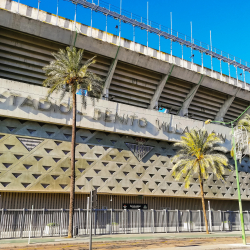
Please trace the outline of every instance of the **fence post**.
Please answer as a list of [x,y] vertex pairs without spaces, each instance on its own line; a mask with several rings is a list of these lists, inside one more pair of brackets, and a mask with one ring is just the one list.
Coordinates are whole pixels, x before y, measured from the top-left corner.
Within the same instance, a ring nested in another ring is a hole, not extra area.
[[168,232],[167,227],[168,227],[167,218],[167,210],[165,208],[165,222],[166,230],[166,234]]
[[208,209],[209,215],[209,221],[210,231],[212,232],[213,231],[212,228],[212,212],[210,208],[210,202],[209,204],[209,211]]
[[223,224],[222,225],[222,229],[225,230],[224,225],[224,216],[225,218],[224,213],[226,213],[222,211],[222,220]]
[[1,228],[0,233],[0,239],[1,237],[1,232],[3,232],[3,220],[4,212],[4,208],[2,208],[1,218],[1,222],[0,227]]
[[[248,211],[247,210],[245,212],[246,213],[246,216],[245,217],[247,217],[246,219],[244,219],[244,227],[246,228],[246,230],[248,230],[248,227],[247,227],[248,224],[245,221],[248,220]],[[243,218],[244,218],[244,212],[243,212]],[[246,226],[245,226],[246,225]]]
[[200,223],[200,230],[202,233],[202,223],[201,214],[201,210],[197,210],[199,211]]
[[[25,208],[23,208],[23,214],[22,218],[21,227],[20,238],[24,237],[23,236],[23,232],[24,222],[25,212]],[[2,230],[1,229],[1,231],[2,231]]]
[[141,226],[140,220],[140,216],[141,212],[140,214],[140,209],[138,209],[138,233],[142,233],[140,231],[140,224]]
[[121,222],[122,220],[122,230],[124,234],[124,211],[122,209],[121,218],[122,216]]
[[190,210],[186,210],[188,211],[189,223],[188,222],[189,228],[189,232],[191,232],[191,211]]
[[44,213],[45,209],[43,208],[42,216],[41,227],[41,239],[43,236],[44,222]]
[[[241,224],[240,214],[240,210],[239,212],[239,228]],[[243,218],[244,218],[244,212],[242,212],[243,214]],[[244,225],[243,225],[244,227],[246,226]],[[243,220],[244,220],[244,219],[243,219]]]
[[179,234],[179,211],[180,210],[176,209],[176,214],[177,212],[176,219],[176,230]]
[[233,229],[233,226],[232,223],[233,225],[232,220],[232,213],[234,212],[230,211],[230,231],[234,230]]
[[248,226],[249,228],[250,220],[249,211],[247,211],[248,215]]
[[229,212],[228,221],[228,230],[231,230],[231,211],[227,211]]
[[62,234],[62,230],[63,218],[63,208],[61,208],[60,221],[60,238]]
[[221,221],[220,225],[220,229],[222,232],[223,223],[222,218],[222,214],[221,210],[218,210],[218,211],[220,215],[220,223]]
[[112,234],[112,209],[110,209],[111,215],[110,228],[110,234]]
[[152,233],[155,233],[155,230],[154,225],[155,227],[154,222],[154,209],[151,209],[152,215],[152,222],[151,229]]
[[86,234],[88,234],[89,229],[88,231],[89,227],[89,197],[87,197],[87,210],[86,214],[87,212],[86,217]]
[[127,225],[127,212],[126,211],[128,210],[124,209],[124,233],[127,234],[127,229],[126,231]]
[[95,212],[94,225],[94,235],[96,235],[96,231],[97,221],[97,211],[95,208]]
[[29,223],[30,221],[29,233],[28,244],[30,244],[30,238],[33,236],[31,234],[32,230],[33,216],[34,209],[33,208],[33,204],[32,206],[30,219]]
[[80,208],[78,209],[79,213],[78,226],[78,237],[79,235],[81,223],[79,222],[81,222],[80,217],[81,219],[81,209]]

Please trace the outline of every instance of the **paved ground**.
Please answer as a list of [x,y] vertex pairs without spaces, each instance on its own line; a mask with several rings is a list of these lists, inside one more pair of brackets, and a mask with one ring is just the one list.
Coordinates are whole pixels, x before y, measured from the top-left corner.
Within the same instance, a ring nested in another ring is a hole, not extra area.
[[[218,232],[207,235],[204,233],[174,233],[138,234],[116,235],[109,235],[93,236],[93,249],[104,250],[163,250],[165,249],[170,250],[174,249],[175,250],[206,250],[229,249],[250,249],[250,233],[247,233],[247,242],[249,242],[247,246],[242,245],[241,232]],[[65,250],[88,250],[88,237],[78,237],[73,239],[61,238],[50,238],[39,238],[31,239],[31,244],[28,246],[28,239],[4,239],[0,240],[0,250],[11,250],[56,250],[60,249]]]

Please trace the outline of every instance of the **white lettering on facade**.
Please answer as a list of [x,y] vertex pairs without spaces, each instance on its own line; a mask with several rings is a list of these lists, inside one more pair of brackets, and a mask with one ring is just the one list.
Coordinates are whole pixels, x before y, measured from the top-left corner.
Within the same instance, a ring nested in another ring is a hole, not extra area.
[[46,100],[46,99],[41,98],[40,100],[39,98],[38,106],[38,110],[47,111],[49,111],[51,109],[52,105],[52,104],[51,102]]
[[69,104],[65,103],[61,103],[59,106],[59,110],[61,113],[68,114],[71,110],[71,106]]
[[112,113],[111,111],[107,109],[105,112],[105,115],[104,120],[107,122],[112,122],[113,120],[112,115],[111,117]]
[[9,104],[13,106],[16,105],[16,97],[21,96],[18,94],[14,93],[5,91],[4,93],[0,94],[0,100],[3,104],[7,99],[10,99],[10,103]]
[[[95,120],[99,120],[103,119],[106,122],[111,122],[120,123],[123,125],[128,125],[133,126],[136,118],[138,118],[137,125],[141,128],[146,128],[148,124],[147,119],[143,117],[139,117],[135,114],[129,116],[125,114],[119,115],[116,111],[116,115],[112,115],[112,111],[107,108],[102,116],[102,111],[99,108],[95,108],[93,118]],[[69,114],[73,108],[67,103],[61,103],[58,105],[44,98],[40,98],[38,102],[30,96],[26,96],[22,101],[18,107],[23,107],[27,106],[43,111],[60,112],[64,114]],[[156,120],[156,127],[159,131],[162,130],[164,134],[164,132],[180,134],[180,135],[190,131],[187,125],[182,129],[180,122],[178,125],[173,123],[173,119],[169,124],[165,121],[160,121],[158,117]],[[0,103],[6,103],[7,99],[11,100],[6,104],[11,106],[16,105],[17,100],[20,94],[13,93],[9,91],[4,91],[0,96]],[[226,134],[218,133],[214,131],[212,132],[216,133],[225,143],[226,138]],[[87,113],[83,113],[79,111],[76,113],[82,116],[87,116]]]
[[94,109],[94,114],[93,119],[98,120],[100,120],[102,116],[101,114],[101,110],[97,108]]
[[142,128],[145,128],[147,125],[147,119],[145,118],[142,118],[138,119],[138,126]]
[[164,131],[166,131],[166,122],[164,122],[160,123],[160,121],[157,117],[156,122],[156,123],[158,130],[162,130],[161,129]]
[[129,120],[128,114],[125,119],[125,114],[122,115],[124,116],[119,116],[118,113],[116,113],[115,118],[115,122],[119,121],[120,123],[125,124],[127,125],[128,123],[128,118]]
[[20,105],[20,106],[24,107],[22,106],[29,106],[34,108],[35,110],[36,108],[36,106],[35,106],[33,98],[32,98],[29,96],[28,96],[25,98],[24,99]]
[[137,117],[134,113],[134,115],[131,115],[130,118],[131,123],[130,123],[132,127],[133,125],[134,119],[138,117],[138,115]]

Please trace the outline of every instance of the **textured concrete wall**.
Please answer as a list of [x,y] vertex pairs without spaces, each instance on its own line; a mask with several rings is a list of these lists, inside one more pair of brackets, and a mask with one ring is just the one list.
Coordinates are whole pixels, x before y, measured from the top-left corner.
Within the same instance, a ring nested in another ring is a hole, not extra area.
[[[128,147],[126,143],[136,143],[134,136],[125,135],[79,128],[77,132],[76,163],[76,193],[88,193],[92,187],[96,188],[100,194],[127,195],[133,196],[142,195],[169,197],[199,198],[200,190],[198,178],[194,175],[189,189],[184,189],[183,178],[179,181],[175,181],[172,176],[172,166],[170,159],[176,152],[172,142],[148,139],[145,145],[150,146],[152,150],[140,161]],[[2,192],[68,193],[70,181],[70,159],[71,131],[70,127],[45,123],[6,118],[2,117],[0,124],[0,188]],[[211,173],[203,188],[207,199],[237,199],[235,173],[226,172],[225,177],[227,181],[223,183]],[[240,169],[240,180],[243,200],[249,200],[250,193],[249,188],[249,157],[244,157]],[[39,140],[35,147],[29,149],[21,142],[25,140]],[[230,158],[231,164],[234,161]]]

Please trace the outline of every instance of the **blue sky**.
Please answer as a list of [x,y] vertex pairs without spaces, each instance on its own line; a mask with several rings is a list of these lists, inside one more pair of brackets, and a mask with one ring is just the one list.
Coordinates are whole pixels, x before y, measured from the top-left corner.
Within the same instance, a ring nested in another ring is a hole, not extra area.
[[[208,1],[194,0],[149,0],[149,19],[165,26],[170,27],[170,12],[172,12],[173,20],[173,29],[179,32],[190,36],[190,23],[192,20],[193,32],[193,38],[208,44],[210,43],[210,29],[212,32],[212,41],[213,47],[220,49],[244,60],[250,62],[250,52],[248,48],[250,15],[250,1],[237,0],[237,2],[232,0],[222,0],[218,1],[212,0]],[[147,0],[122,0],[122,8],[133,13],[146,18],[147,12]],[[59,0],[59,15],[73,20],[75,8],[73,4],[63,0]],[[90,25],[90,10],[78,6],[77,13],[77,21],[85,24]],[[56,14],[57,0],[41,0],[40,9]],[[99,13],[93,12],[93,27],[105,30],[105,16]],[[133,40],[133,27],[127,24],[122,24],[122,37]],[[146,32],[136,28],[136,42],[146,44]],[[158,49],[159,39],[157,35],[149,34],[149,46]],[[114,28],[118,23],[118,21],[108,17],[108,32],[116,34],[117,30]],[[161,42],[161,50],[168,53],[170,52],[170,42],[162,37]],[[181,46],[177,44],[173,43],[173,55],[181,56]],[[38,0],[20,0],[21,3],[26,4],[33,7],[37,7]],[[190,60],[191,53],[189,48],[184,48],[184,59]],[[106,0],[105,2],[118,7],[120,4],[120,0]],[[204,62],[205,66],[210,67],[211,63],[211,58],[205,55]],[[214,69],[219,71],[219,61],[213,58],[213,65]],[[194,62],[200,64],[201,61],[199,53],[195,53]],[[228,74],[228,65],[223,63],[223,73]],[[231,66],[231,75],[235,77],[235,69]],[[247,81],[250,82],[250,75],[246,73]],[[238,70],[238,76],[241,80],[240,72],[242,71]],[[98,0],[93,0],[97,4]]]

